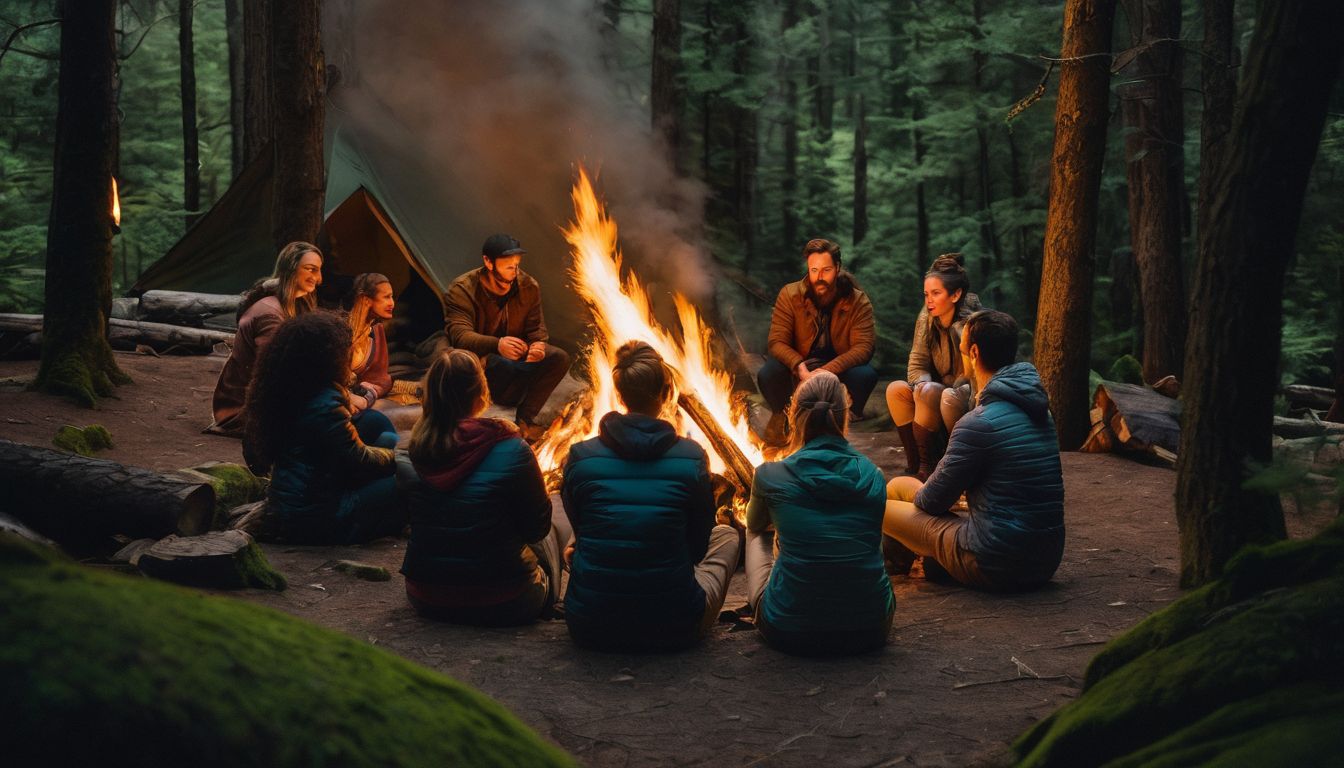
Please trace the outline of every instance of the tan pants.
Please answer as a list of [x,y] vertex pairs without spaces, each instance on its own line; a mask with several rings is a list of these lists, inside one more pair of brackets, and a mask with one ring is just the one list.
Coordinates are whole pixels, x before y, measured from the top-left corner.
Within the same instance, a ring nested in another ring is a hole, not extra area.
[[913,502],[916,494],[924,484],[914,477],[903,476],[894,478],[887,486],[887,500],[882,533],[895,539],[918,555],[933,558],[957,581],[968,586],[987,589],[994,587],[982,574],[973,553],[957,545],[957,533],[967,523],[966,518],[952,512],[942,515],[931,515],[917,508]]
[[716,525],[711,532],[706,556],[694,568],[695,579],[706,595],[706,604],[700,627],[702,634],[715,624],[724,604],[729,583],[738,563],[741,543],[737,530],[727,525]]

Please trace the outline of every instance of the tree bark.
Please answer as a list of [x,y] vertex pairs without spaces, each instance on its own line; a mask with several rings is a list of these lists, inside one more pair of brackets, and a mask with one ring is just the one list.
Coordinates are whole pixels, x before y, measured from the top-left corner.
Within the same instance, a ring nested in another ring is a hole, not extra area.
[[1209,224],[1201,234],[1185,362],[1184,401],[1176,497],[1181,546],[1181,585],[1196,586],[1217,578],[1232,555],[1246,545],[1284,538],[1285,524],[1278,495],[1244,487],[1253,464],[1268,465],[1272,457],[1271,428],[1281,346],[1282,296],[1285,273],[1292,256],[1306,185],[1344,53],[1337,36],[1344,23],[1344,4],[1297,0],[1262,4],[1237,98],[1238,107],[1222,160],[1213,170],[1200,220]]
[[118,124],[112,89],[116,62],[115,27],[116,0],[90,0],[62,4],[61,44],[52,197],[48,226],[45,280],[45,312],[54,318],[44,334],[39,371],[33,388],[69,396],[84,405],[92,406],[97,397],[109,395],[115,385],[130,381],[117,367],[106,339],[106,325],[111,306],[113,220],[111,215],[114,156]]
[[1064,450],[1078,449],[1088,433],[1092,297],[1097,211],[1108,115],[1110,43],[1116,0],[1066,0],[1059,86],[1041,285],[1034,339],[1034,359],[1053,409],[1060,446]]
[[299,240],[311,242],[316,239],[323,220],[325,181],[323,164],[325,68],[320,39],[320,0],[292,0],[276,10],[271,19],[271,52],[274,65],[271,111],[275,135],[285,139],[271,143],[275,154],[274,193],[271,215],[273,244],[277,250],[289,242]]
[[[1029,246],[1029,234],[1026,224],[1019,224],[1016,228],[1016,252],[1020,280],[1023,315],[1020,319],[1022,327],[1034,326],[1041,280],[1038,262],[1034,258],[1035,250]],[[1021,165],[1020,153],[1014,134],[1009,132],[1007,138],[1010,163],[1010,190],[1015,201],[1022,201],[1027,193]]]
[[1201,86],[1203,103],[1200,146],[1200,171],[1197,196],[1197,235],[1201,238],[1210,224],[1205,218],[1212,189],[1214,170],[1220,165],[1231,129],[1236,96],[1239,51],[1234,40],[1234,0],[1202,0],[1204,23],[1204,35],[1201,48]]
[[240,0],[243,4],[243,37],[244,127],[242,135],[244,166],[268,148],[275,134],[272,111],[272,0]]
[[245,92],[243,12],[241,6],[242,0],[225,0],[228,65],[230,89],[230,110],[231,178],[236,178],[242,171],[246,163],[244,145],[245,123]]
[[183,165],[184,175],[183,198],[185,212],[185,226],[188,230],[199,216],[200,202],[200,177],[199,148],[196,109],[196,82],[194,62],[193,21],[194,0],[179,0],[179,49],[181,112],[183,143]]
[[1138,269],[1143,328],[1142,363],[1144,380],[1151,383],[1167,375],[1181,376],[1186,330],[1186,295],[1181,262],[1182,222],[1184,207],[1183,116],[1181,83],[1182,59],[1180,45],[1181,8],[1178,0],[1123,0],[1131,34],[1131,44],[1138,51],[1126,73],[1128,81],[1119,90],[1124,126],[1130,241]]
[[208,530],[213,515],[215,498],[213,486],[105,460],[0,440],[0,477],[15,518],[62,545],[79,549],[116,534],[156,538],[171,534],[195,535]]
[[[792,63],[791,52],[783,52],[779,64],[784,86],[783,142],[784,146],[783,176],[781,180],[783,211],[783,238],[786,254],[801,253],[801,244],[798,239],[799,224],[797,211],[798,155],[799,151],[797,114],[798,108],[798,93],[796,75]],[[781,40],[798,22],[798,0],[786,0],[781,23]],[[795,263],[786,256],[785,264]]]
[[655,133],[664,139],[678,175],[684,173],[685,153],[682,119],[685,96],[681,75],[681,0],[654,0],[652,32],[653,36],[652,73],[650,97],[652,125]]
[[834,87],[831,60],[831,25],[827,6],[823,3],[816,8],[819,47],[815,55],[809,59],[809,68],[811,84],[813,88],[813,123],[819,129],[819,138],[823,141],[829,141],[833,130],[834,114]]
[[[988,119],[978,102],[976,108],[978,159],[977,168],[979,205],[981,221],[981,235],[988,249],[988,264],[984,274],[999,275],[1003,262],[1003,256],[993,209],[995,199],[993,194],[989,132],[986,126]],[[984,51],[983,12],[984,0],[974,0],[972,8],[976,43],[976,49],[972,59],[973,71],[972,81],[974,90],[973,97],[978,99],[986,91],[983,80],[984,70],[988,63],[988,54]],[[990,306],[1002,306],[1002,292],[996,280],[988,295]]]
[[866,236],[869,227],[868,210],[868,193],[867,186],[868,178],[867,127],[865,95],[859,94],[857,98],[857,114],[854,143],[853,166],[853,219],[852,244],[856,246],[862,242]]
[[[756,109],[740,104],[740,97],[731,108],[732,115],[734,163],[734,219],[736,223],[738,240],[743,254],[743,271],[749,275],[756,256],[756,181],[758,162],[758,126]],[[750,13],[753,3],[738,2],[734,27],[734,38],[737,42],[733,58],[733,70],[735,79],[742,88],[752,76],[752,55]]]

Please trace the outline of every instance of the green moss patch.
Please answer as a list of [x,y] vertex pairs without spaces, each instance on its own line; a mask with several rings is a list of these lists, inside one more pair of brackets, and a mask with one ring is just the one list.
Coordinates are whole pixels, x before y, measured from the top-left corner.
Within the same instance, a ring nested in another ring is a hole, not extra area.
[[97,451],[111,448],[113,444],[110,432],[104,427],[100,425],[91,425],[83,428],[66,425],[59,428],[53,440],[53,444],[58,448],[84,456],[93,456]]
[[101,573],[58,560],[11,536],[0,536],[0,636],[1,717],[9,734],[5,754],[19,764],[96,764],[133,755],[137,765],[396,766],[408,765],[529,766],[573,765],[567,756],[538,737],[497,703],[457,682],[378,649],[266,608],[158,583]]
[[1223,579],[1191,593],[1112,642],[1089,666],[1083,695],[1024,734],[1012,747],[1024,766],[1312,764],[1321,755],[1338,754],[1344,742],[1344,644],[1344,521],[1338,521],[1316,538],[1247,549],[1230,562]]
[[228,512],[241,505],[261,500],[266,496],[267,480],[255,475],[244,466],[231,463],[215,462],[191,468],[191,472],[199,473],[205,476],[201,479],[214,487],[216,501],[211,530],[222,530],[225,526]]
[[1117,358],[1110,368],[1105,380],[1135,385],[1144,385],[1142,365],[1134,356],[1126,354]]

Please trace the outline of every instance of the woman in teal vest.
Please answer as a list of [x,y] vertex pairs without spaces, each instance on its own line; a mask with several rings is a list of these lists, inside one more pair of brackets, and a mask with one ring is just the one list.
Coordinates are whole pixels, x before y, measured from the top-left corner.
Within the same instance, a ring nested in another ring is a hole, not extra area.
[[885,502],[884,477],[875,465],[846,441],[849,401],[843,382],[829,372],[819,371],[800,384],[793,396],[789,414],[792,438],[790,455],[780,461],[765,463],[756,470],[747,516],[746,567],[749,600],[755,612],[755,622],[767,644],[785,652],[810,656],[843,655],[878,649],[886,643],[895,603],[880,548]]

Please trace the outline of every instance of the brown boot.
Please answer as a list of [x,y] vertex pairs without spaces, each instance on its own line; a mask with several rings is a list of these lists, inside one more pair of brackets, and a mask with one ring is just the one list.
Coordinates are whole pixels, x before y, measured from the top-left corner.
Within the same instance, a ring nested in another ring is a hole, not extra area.
[[913,422],[902,425],[897,425],[897,431],[906,457],[907,467],[904,474],[909,475],[917,475],[920,469],[920,457],[913,430]]
[[913,440],[917,446],[918,468],[914,475],[922,482],[926,481],[937,463],[931,458],[931,443],[935,432],[917,423],[911,422]]
[[766,444],[773,447],[782,447],[787,444],[789,435],[787,413],[782,410],[773,413],[767,425],[763,439]]

